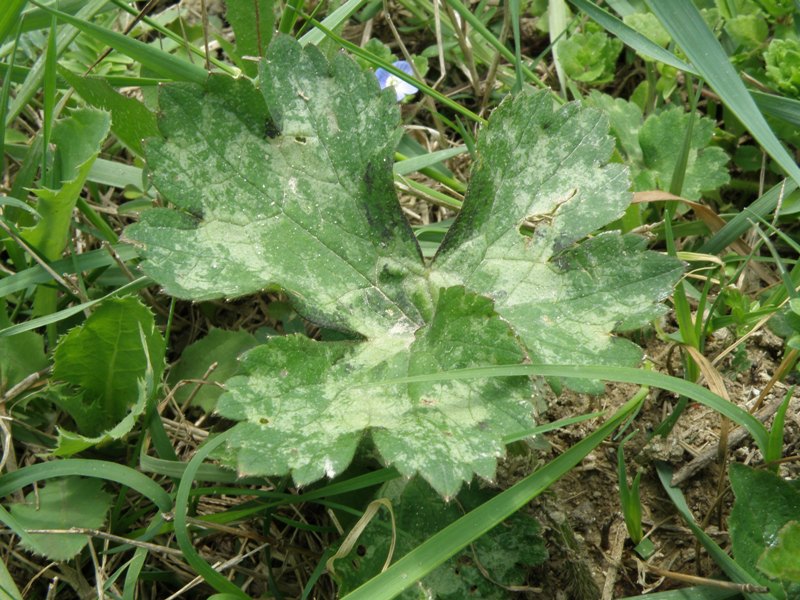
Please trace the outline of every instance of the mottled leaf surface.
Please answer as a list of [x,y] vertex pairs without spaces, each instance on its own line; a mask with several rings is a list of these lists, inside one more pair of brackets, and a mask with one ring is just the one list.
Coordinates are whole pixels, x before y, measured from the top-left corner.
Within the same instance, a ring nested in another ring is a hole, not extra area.
[[370,336],[394,327],[413,330],[424,321],[410,295],[420,292],[422,265],[417,243],[393,195],[392,156],[400,133],[398,111],[390,94],[379,94],[376,79],[341,54],[329,66],[322,55],[282,38],[273,45],[272,60],[263,62],[260,92],[248,82],[221,76],[210,78],[208,89],[187,85],[166,86],[160,96],[161,128],[166,140],[152,140],[147,151],[155,185],[181,211],[147,211],[139,224],[129,228],[126,235],[146,247],[148,260],[143,269],[175,296],[196,299],[238,296],[276,285],[292,294],[306,318]]
[[[612,330],[634,328],[657,315],[653,299],[665,294],[676,275],[677,263],[664,256],[644,253],[643,239],[603,233],[574,247],[575,242],[622,215],[629,202],[627,171],[619,164],[605,164],[613,149],[613,139],[607,135],[607,122],[599,113],[571,104],[553,112],[551,99],[542,94],[504,103],[494,113],[478,144],[480,159],[473,173],[463,210],[448,233],[434,261],[431,279],[441,286],[462,282],[470,289],[493,298],[499,314],[512,323],[536,361],[553,364],[636,364],[641,356],[638,346],[609,335]],[[531,236],[521,235],[520,228],[526,220],[535,228]]]
[[636,326],[660,312],[656,302],[666,295],[681,271],[677,261],[644,250],[642,239],[611,234],[588,236],[621,215],[630,200],[627,175],[621,166],[603,166],[614,146],[601,113],[570,105],[554,112],[547,94],[523,94],[501,105],[480,137],[479,157],[462,212],[433,263],[425,263],[393,190],[392,155],[400,133],[399,113],[391,90],[380,93],[375,77],[341,54],[329,63],[317,50],[278,36],[261,65],[259,90],[246,81],[212,76],[206,86],[166,85],[160,95],[160,138],[148,143],[148,162],[155,184],[172,207],[148,211],[125,234],[144,249],[143,269],[173,295],[197,300],[238,296],[278,287],[287,293],[298,312],[316,324],[348,333],[350,340],[322,342],[297,335],[273,338],[248,352],[217,404],[219,414],[238,421],[227,456],[243,474],[292,474],[299,485],[343,472],[367,432],[384,460],[405,475],[421,474],[440,495],[451,496],[475,474],[492,479],[505,433],[532,425],[532,382],[526,377],[389,386],[388,380],[479,365],[516,364],[526,361],[632,364],[640,359],[639,348],[611,337],[611,331]]
[[510,430],[531,425],[530,382],[525,378],[450,381],[425,384],[381,386],[383,380],[480,365],[521,363],[525,357],[509,326],[494,313],[490,300],[456,287],[442,290],[431,321],[413,333],[377,336],[366,342],[319,342],[297,335],[273,339],[246,354],[242,366],[243,375],[227,381],[228,393],[219,398],[217,411],[226,417],[240,421],[231,443],[239,448],[238,467],[242,474],[293,472],[296,483],[304,484],[341,473],[351,460],[361,437],[369,429],[384,459],[405,475],[422,474],[441,494],[451,496],[475,473],[487,479],[494,478],[496,459],[505,452],[501,437]]
[[[524,584],[526,569],[541,563],[548,557],[539,522],[520,511],[482,536],[466,550],[453,557],[398,597],[405,600],[424,598],[443,600],[461,600],[468,598],[499,600],[518,597],[508,587]],[[455,502],[445,503],[429,485],[417,478],[409,482],[396,480],[386,485],[377,496],[390,500],[394,512],[397,542],[393,557],[395,562],[424,541],[471,510],[493,497],[492,490],[481,489],[476,485],[463,489]],[[380,572],[388,555],[391,538],[392,524],[387,510],[382,508],[360,536],[352,553],[335,562],[336,578],[340,584],[339,593],[342,597]]]

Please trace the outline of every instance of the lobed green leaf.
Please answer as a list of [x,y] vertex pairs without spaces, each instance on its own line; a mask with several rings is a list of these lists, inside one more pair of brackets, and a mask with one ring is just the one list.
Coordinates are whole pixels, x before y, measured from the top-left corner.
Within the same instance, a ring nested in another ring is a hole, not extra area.
[[374,76],[342,54],[328,62],[318,50],[278,36],[261,65],[258,90],[248,81],[212,76],[206,86],[179,84],[164,87],[160,97],[160,137],[149,142],[146,154],[155,185],[174,207],[145,212],[125,235],[144,250],[143,270],[173,295],[197,300],[237,296],[280,287],[300,314],[319,325],[344,331],[348,340],[323,343],[300,336],[276,337],[249,351],[216,407],[219,414],[240,422],[230,434],[228,459],[244,474],[292,473],[298,485],[343,472],[367,432],[385,461],[404,475],[421,474],[441,495],[451,496],[475,474],[492,479],[506,434],[533,427],[531,396],[538,389],[527,376],[380,385],[383,381],[495,364],[520,364],[528,360],[636,365],[642,354],[638,347],[609,335],[652,319],[682,268],[674,259],[645,251],[643,239],[611,233],[583,239],[622,214],[631,198],[624,168],[605,164],[614,145],[601,114],[572,104],[554,112],[548,94],[524,94],[503,104],[481,135],[479,157],[461,213],[432,263],[425,263],[393,190],[392,159],[400,134],[399,113],[391,90],[380,92]]

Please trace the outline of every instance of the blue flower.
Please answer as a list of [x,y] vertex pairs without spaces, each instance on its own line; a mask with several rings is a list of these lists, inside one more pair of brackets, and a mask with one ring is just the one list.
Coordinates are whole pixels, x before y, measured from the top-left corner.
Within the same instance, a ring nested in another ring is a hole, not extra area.
[[[397,101],[403,100],[406,96],[414,94],[418,91],[418,88],[406,82],[382,68],[378,68],[375,73],[382,90],[388,87],[394,88],[397,97]],[[407,61],[400,60],[393,63],[394,67],[407,74],[413,76],[413,70],[411,66]]]

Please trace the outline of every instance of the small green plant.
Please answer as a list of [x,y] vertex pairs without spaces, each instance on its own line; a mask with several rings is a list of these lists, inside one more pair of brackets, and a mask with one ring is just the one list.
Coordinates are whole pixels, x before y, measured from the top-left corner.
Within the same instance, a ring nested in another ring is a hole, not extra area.
[[655,552],[655,547],[649,539],[644,538],[644,533],[642,527],[642,507],[639,489],[642,472],[638,470],[629,487],[627,478],[623,446],[625,442],[633,436],[635,431],[621,441],[617,450],[617,464],[619,487],[620,503],[629,537],[636,547],[636,552],[646,559]]
[[800,97],[800,41],[793,39],[773,39],[764,55],[766,66],[766,73],[769,80],[777,90],[794,97]]
[[573,34],[559,45],[559,54],[565,72],[568,76],[576,81],[593,85],[602,85],[612,80],[614,75],[616,62],[624,45],[618,40],[607,35],[601,31],[592,31]]

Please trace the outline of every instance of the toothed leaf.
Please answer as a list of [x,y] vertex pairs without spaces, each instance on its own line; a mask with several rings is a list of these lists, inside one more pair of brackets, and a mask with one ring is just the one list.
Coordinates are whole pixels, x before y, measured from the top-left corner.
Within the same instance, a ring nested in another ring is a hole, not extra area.
[[[547,94],[523,94],[502,104],[481,136],[478,160],[462,212],[432,266],[425,263],[393,190],[392,157],[400,132],[399,113],[391,90],[380,92],[375,76],[341,54],[328,63],[319,51],[277,36],[260,68],[260,90],[245,81],[212,76],[205,87],[181,84],[165,86],[160,95],[162,137],[148,144],[148,162],[155,184],[173,208],[148,211],[125,235],[144,249],[144,270],[171,294],[196,300],[238,296],[278,287],[286,292],[299,313],[316,324],[345,331],[350,341],[319,342],[302,336],[275,337],[245,353],[238,375],[229,380],[216,408],[220,414],[238,422],[225,458],[245,474],[291,474],[299,485],[339,473],[349,464],[361,439],[368,433],[385,461],[406,475],[421,474],[440,495],[451,496],[475,474],[491,479],[507,433],[533,425],[531,395],[538,393],[537,383],[522,377],[406,384],[390,383],[404,377],[493,364],[518,364],[527,361],[633,364],[641,352],[629,342],[615,341],[610,331],[638,325],[660,312],[656,302],[666,295],[681,271],[677,261],[644,250],[642,239],[610,233],[580,241],[621,215],[630,200],[627,175],[620,166],[603,166],[614,146],[600,113],[571,105],[554,112]],[[526,219],[534,234],[519,231]]]

